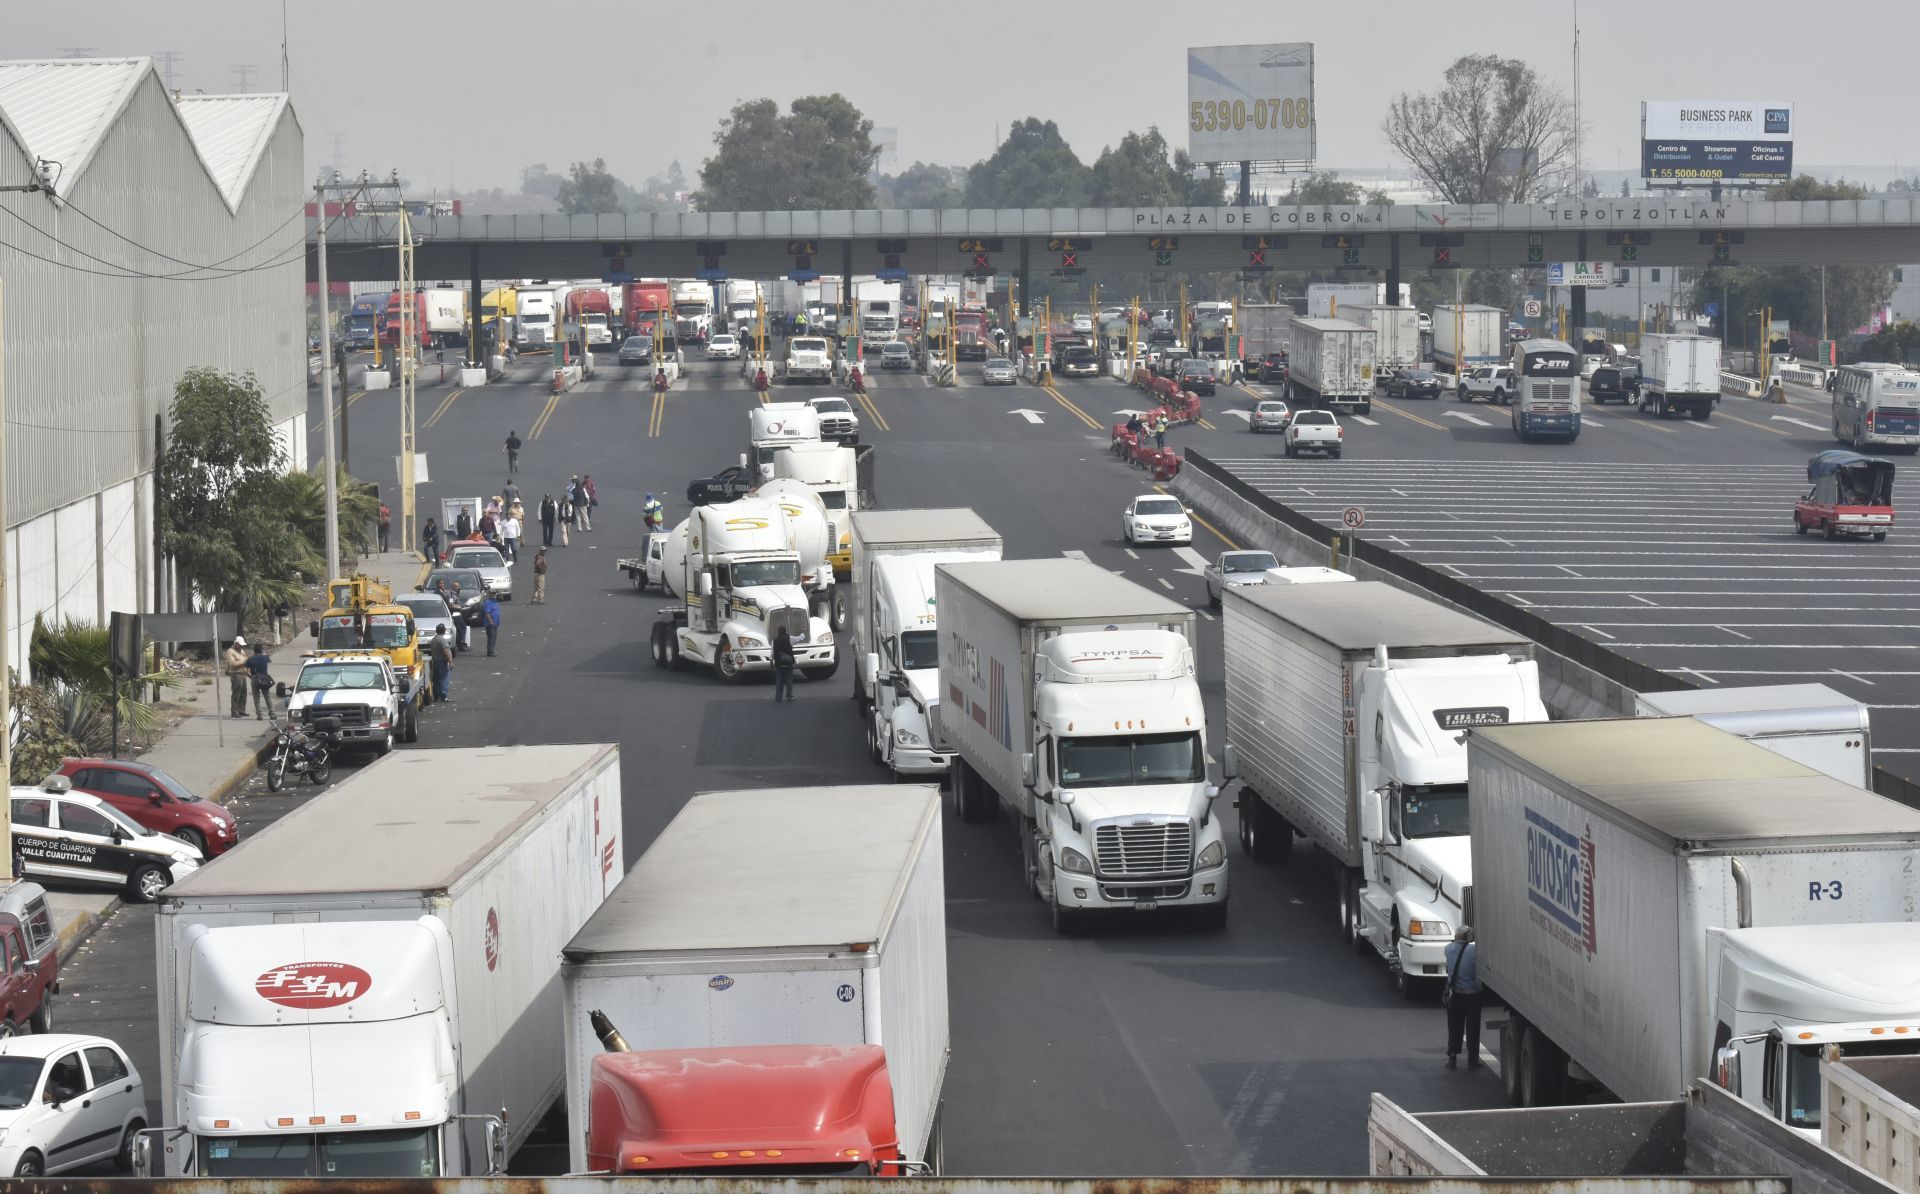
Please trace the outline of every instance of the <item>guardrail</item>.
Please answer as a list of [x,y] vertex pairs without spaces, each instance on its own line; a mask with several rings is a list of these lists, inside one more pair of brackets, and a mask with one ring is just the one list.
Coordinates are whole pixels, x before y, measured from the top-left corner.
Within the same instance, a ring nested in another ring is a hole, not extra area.
[[[1635,661],[1473,586],[1363,538],[1341,538],[1351,556],[1521,636],[1607,680],[1637,692],[1688,690],[1700,687],[1693,682]],[[1200,473],[1283,526],[1329,550],[1339,532],[1269,496],[1195,449],[1183,452],[1183,469]],[[1877,793],[1911,807],[1920,808],[1920,781],[1879,766],[1874,769],[1872,787]]]
[[1757,399],[1763,396],[1759,380],[1735,373],[1724,372],[1720,373],[1720,390],[1723,395],[1737,396]]

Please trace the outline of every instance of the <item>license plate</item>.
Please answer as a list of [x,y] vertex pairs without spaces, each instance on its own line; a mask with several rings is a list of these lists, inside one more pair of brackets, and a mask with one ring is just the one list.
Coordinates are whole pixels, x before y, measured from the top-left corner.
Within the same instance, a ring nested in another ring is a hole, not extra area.
[[1147,900],[1135,902],[1134,909],[1140,911],[1145,911],[1156,910],[1159,906],[1157,901]]

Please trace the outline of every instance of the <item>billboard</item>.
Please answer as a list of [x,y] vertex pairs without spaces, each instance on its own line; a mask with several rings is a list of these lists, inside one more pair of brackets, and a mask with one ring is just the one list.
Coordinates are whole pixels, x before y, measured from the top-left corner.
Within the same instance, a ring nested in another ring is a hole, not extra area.
[[1315,152],[1312,43],[1274,44],[1189,48],[1189,155],[1197,162],[1246,161],[1312,163]]
[[1609,285],[1611,278],[1611,268],[1607,262],[1576,261],[1549,263],[1547,285],[1554,288],[1573,287],[1603,287]]
[[1686,181],[1783,181],[1792,177],[1792,106],[1791,102],[1649,101],[1642,104],[1642,175],[1649,180]]

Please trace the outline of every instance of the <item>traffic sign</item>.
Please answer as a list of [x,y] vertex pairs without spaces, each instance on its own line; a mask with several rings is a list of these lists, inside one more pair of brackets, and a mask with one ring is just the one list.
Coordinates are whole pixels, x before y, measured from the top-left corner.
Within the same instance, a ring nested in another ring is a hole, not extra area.
[[817,252],[817,242],[810,240],[792,240],[787,242],[787,253],[794,256],[811,256]]
[[1179,247],[1179,242],[1177,237],[1149,237],[1149,249],[1155,251],[1176,251]]
[[1173,266],[1173,253],[1164,251],[1155,253],[1155,264],[1156,268],[1167,268]]
[[1342,517],[1343,524],[1350,529],[1356,530],[1362,528],[1365,523],[1365,513],[1363,508],[1355,506],[1345,508]]
[[1536,299],[1527,299],[1524,304],[1524,313],[1527,318],[1537,318],[1541,316],[1542,312],[1542,304],[1540,300]]
[[1047,250],[1054,252],[1071,253],[1085,247],[1081,239],[1075,238],[1048,238],[1047,243]]

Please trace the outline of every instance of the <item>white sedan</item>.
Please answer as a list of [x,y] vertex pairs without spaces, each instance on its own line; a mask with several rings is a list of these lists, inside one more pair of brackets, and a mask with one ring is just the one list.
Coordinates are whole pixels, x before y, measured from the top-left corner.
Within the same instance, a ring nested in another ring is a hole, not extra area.
[[1211,604],[1216,607],[1222,605],[1224,588],[1265,583],[1267,571],[1280,566],[1273,553],[1259,550],[1235,550],[1223,553],[1202,571]]
[[741,353],[740,341],[734,336],[729,334],[716,334],[708,340],[705,351],[708,360],[738,359]]
[[1123,537],[1128,544],[1156,543],[1178,543],[1190,545],[1193,541],[1193,523],[1185,507],[1177,498],[1156,493],[1138,496],[1131,501],[1123,517]]
[[132,1171],[136,1141],[146,1125],[143,1081],[123,1050],[111,1040],[98,1036],[53,1033],[16,1036],[0,1041],[0,1173],[21,1176],[51,1175],[109,1159],[123,1172]]

